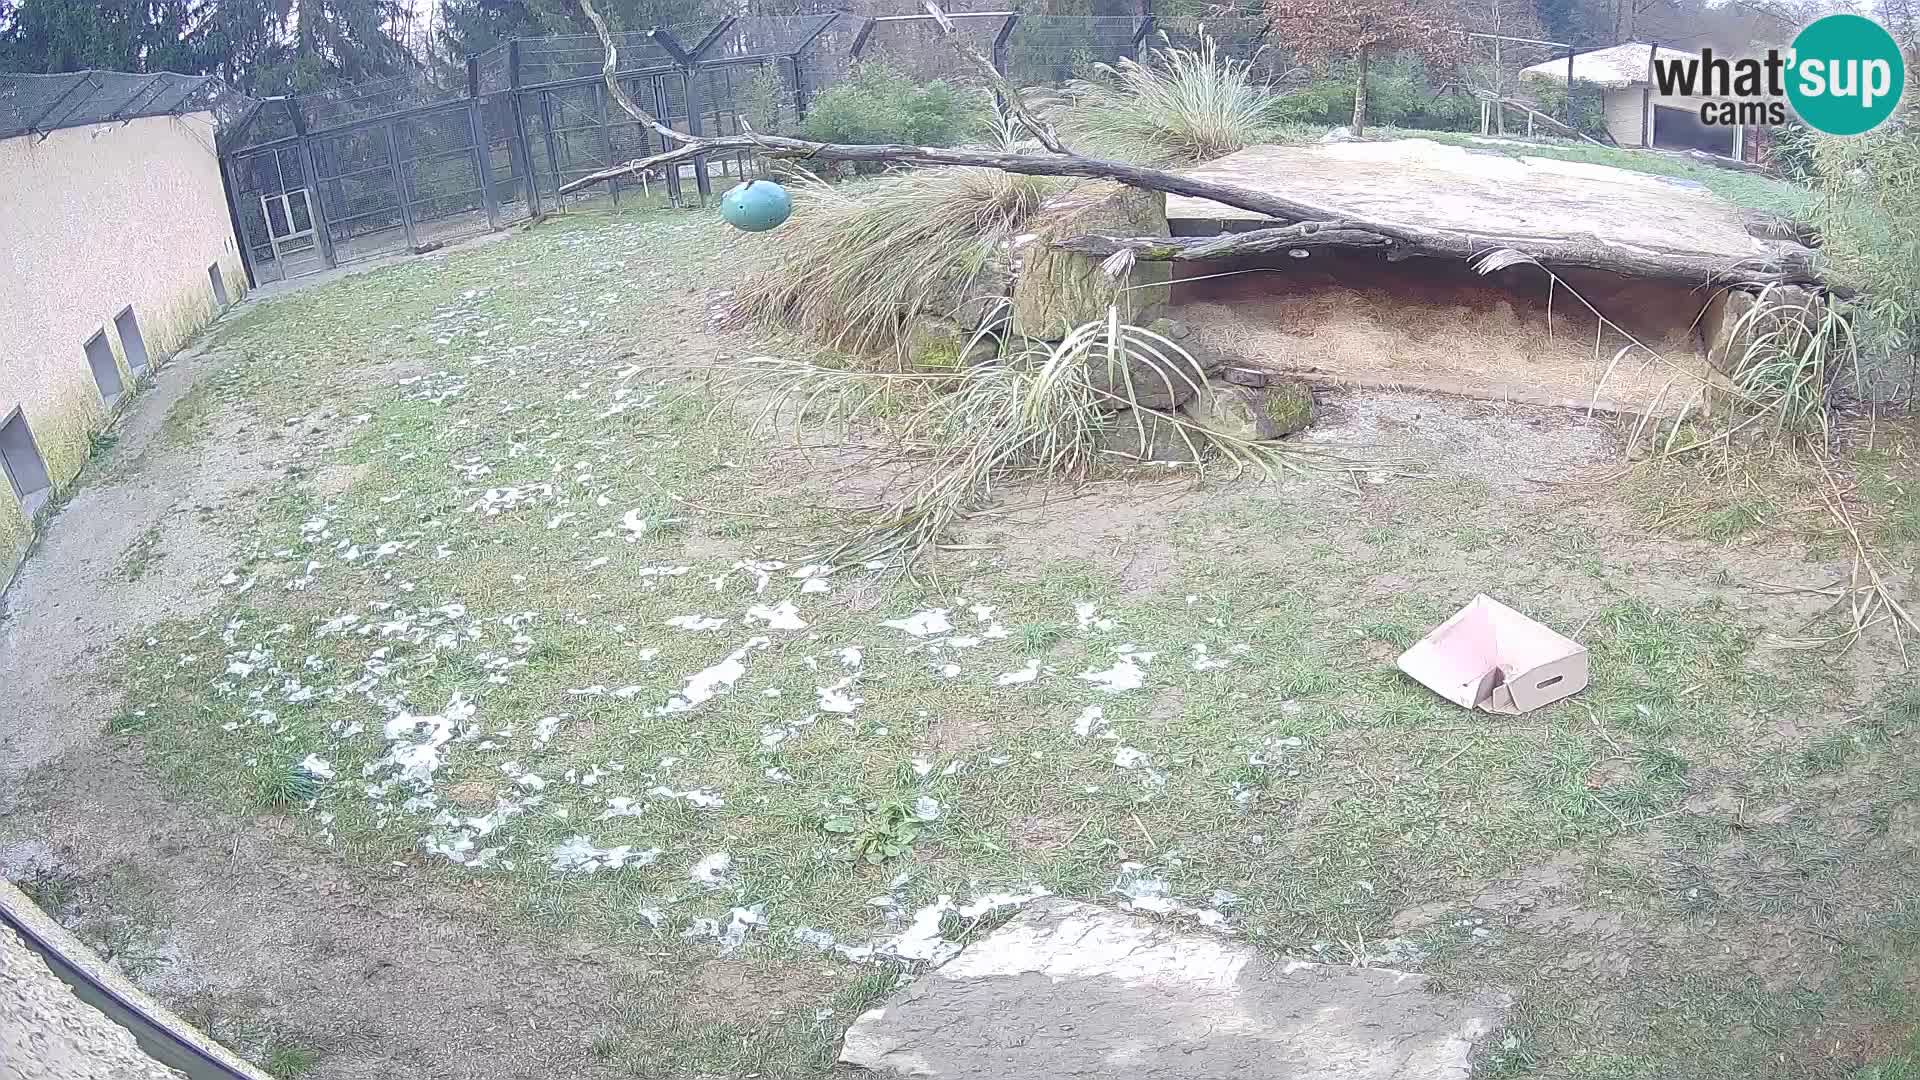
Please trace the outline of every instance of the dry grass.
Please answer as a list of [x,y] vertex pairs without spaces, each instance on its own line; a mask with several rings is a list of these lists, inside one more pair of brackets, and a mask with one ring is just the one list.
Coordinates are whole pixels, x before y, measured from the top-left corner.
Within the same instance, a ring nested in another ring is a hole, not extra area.
[[797,212],[775,238],[778,260],[748,283],[740,298],[743,310],[758,321],[798,330],[839,351],[904,358],[905,329],[920,315],[949,316],[979,298],[991,267],[1007,258],[1007,243],[1022,230],[1043,201],[1066,184],[1054,178],[1020,176],[989,169],[955,167],[901,171],[860,183],[833,185],[809,177],[793,186]]
[[1062,104],[1053,110],[1057,127],[1075,146],[1126,160],[1165,165],[1193,163],[1222,156],[1267,139],[1274,132],[1273,110],[1278,100],[1272,89],[1252,76],[1251,63],[1220,54],[1213,39],[1204,36],[1198,49],[1167,47],[1149,50],[1143,62],[1125,58],[1115,65],[1097,65],[1095,78],[1073,82],[1062,91]]
[[1301,472],[1324,467],[1337,471],[1357,467],[1283,442],[1242,440],[1197,426],[1175,413],[1148,414],[1137,406],[1154,381],[1197,392],[1208,378],[1199,363],[1179,344],[1153,331],[1121,321],[1117,307],[1109,307],[1106,318],[1078,325],[1059,343],[1024,341],[995,363],[972,367],[957,375],[918,372],[872,373],[762,357],[746,361],[733,385],[739,395],[760,401],[759,427],[786,415],[845,426],[891,411],[896,437],[932,467],[899,496],[881,505],[856,508],[844,537],[820,558],[829,565],[880,562],[906,570],[941,544],[959,522],[984,510],[999,485],[1018,476],[1081,480],[1115,455],[1102,451],[1103,440],[1118,425],[1137,424],[1140,442],[1147,442],[1146,423],[1172,422],[1193,461],[1210,451],[1240,467]]

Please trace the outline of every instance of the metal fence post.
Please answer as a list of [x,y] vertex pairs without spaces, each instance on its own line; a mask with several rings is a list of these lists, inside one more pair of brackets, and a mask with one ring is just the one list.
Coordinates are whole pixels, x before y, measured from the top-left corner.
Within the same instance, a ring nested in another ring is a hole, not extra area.
[[395,131],[396,123],[383,124],[389,165],[394,182],[408,247],[411,251],[419,246],[414,223],[407,185],[399,156]]
[[520,56],[520,42],[516,39],[508,42],[509,110],[512,130],[509,141],[510,166],[517,154],[524,199],[527,203],[530,217],[540,217],[541,205],[537,183],[533,170],[522,102]]
[[804,120],[807,101],[807,92],[803,70],[796,55],[787,58],[793,75],[793,101],[796,121]]
[[1565,121],[1569,128],[1573,128],[1574,63],[1576,52],[1573,46],[1569,44],[1568,69],[1568,81],[1565,110]]
[[556,211],[564,211],[564,201],[559,189],[562,185],[554,136],[550,91],[540,90],[540,109],[543,125],[543,138],[553,186],[553,200]]
[[[666,88],[666,75],[653,76],[652,82],[656,107],[654,115],[671,128],[672,118],[668,107],[669,97]],[[680,165],[676,162],[671,164],[665,169],[666,185],[670,204],[677,207],[682,203]],[[666,141],[662,139],[661,150],[669,149]]]
[[320,189],[318,172],[303,114],[292,99],[288,99],[288,113],[295,130],[296,145],[306,184],[312,195],[308,200],[311,223],[317,238],[319,250],[325,266],[333,269],[337,264],[325,208],[324,192]]
[[[684,70],[687,116],[687,133],[697,138],[703,135],[701,95],[699,89],[696,67],[689,67]],[[694,162],[696,186],[701,205],[705,205],[711,195],[711,180],[705,154],[695,155]]]
[[490,138],[485,138],[485,127],[481,118],[481,105],[478,93],[478,59],[470,56],[467,61],[468,69],[468,88],[467,111],[470,140],[473,148],[475,163],[490,230],[496,230],[500,227],[498,201],[493,182]]
[[1131,47],[1132,57],[1137,63],[1144,41],[1155,31],[1157,24],[1155,16],[1148,14],[1141,18],[1132,38]]
[[994,70],[1002,76],[1006,76],[1008,65],[1008,41],[1020,17],[1017,11],[1006,17],[992,44],[991,61]]
[[[614,164],[614,153],[612,139],[612,131],[609,121],[609,94],[604,82],[595,84],[598,119],[603,139],[606,167],[611,168]],[[619,180],[616,176],[608,181],[612,203],[619,206],[619,197],[620,189]]]

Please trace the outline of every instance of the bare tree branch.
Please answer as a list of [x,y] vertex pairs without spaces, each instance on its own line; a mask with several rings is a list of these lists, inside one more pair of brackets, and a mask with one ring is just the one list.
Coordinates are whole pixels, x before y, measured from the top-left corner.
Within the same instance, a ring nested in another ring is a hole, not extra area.
[[609,29],[588,0],[576,0],[607,48],[603,72],[609,90],[627,112],[675,147],[581,177],[558,188],[563,195],[617,178],[680,163],[710,153],[747,151],[773,158],[988,168],[1019,174],[1107,179],[1138,188],[1213,201],[1281,222],[1282,227],[1213,238],[1147,238],[1077,237],[1059,241],[1055,247],[1101,257],[1125,250],[1146,261],[1201,259],[1308,247],[1344,247],[1382,250],[1393,256],[1426,255],[1463,259],[1508,246],[1553,267],[1583,267],[1697,283],[1821,283],[1809,251],[1782,245],[1774,258],[1740,260],[1611,244],[1598,238],[1513,237],[1429,229],[1365,218],[1277,194],[1227,185],[1158,169],[1080,155],[1065,147],[1050,124],[1034,114],[990,62],[958,37],[952,22],[935,0],[924,4],[960,55],[979,67],[1021,121],[1050,152],[1034,154],[892,144],[863,145],[835,144],[747,132],[732,136],[698,137],[673,130],[634,103],[617,85],[617,50]]
[[620,85],[616,77],[618,54],[609,29],[601,14],[594,8],[589,0],[576,0],[578,6],[594,28],[604,45],[603,79],[611,97],[628,114],[660,135],[664,140],[685,144],[697,143],[697,139],[687,134],[676,131],[638,106]]
[[1019,91],[1009,83],[988,58],[983,56],[960,36],[954,23],[935,0],[923,0],[923,7],[935,20],[950,44],[961,57],[976,66],[1006,106],[1048,151],[1057,154],[1072,153],[1064,144],[1052,124],[1036,114],[1027,106]]

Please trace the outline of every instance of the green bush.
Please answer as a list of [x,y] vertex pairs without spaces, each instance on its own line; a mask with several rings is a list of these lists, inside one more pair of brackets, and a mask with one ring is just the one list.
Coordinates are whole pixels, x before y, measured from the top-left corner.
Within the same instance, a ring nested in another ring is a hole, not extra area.
[[1920,367],[1920,202],[1912,194],[1920,188],[1920,130],[1892,122],[1871,133],[1855,137],[1813,136],[1810,149],[1817,199],[1811,216],[1822,237],[1821,254],[1833,282],[1856,290],[1855,313],[1864,369],[1871,396],[1914,399]]
[[[1565,83],[1529,80],[1523,86],[1508,92],[1506,96],[1530,101],[1537,110],[1561,121],[1566,122],[1568,92]],[[1573,96],[1573,128],[1596,139],[1606,135],[1607,131],[1601,95],[1591,88],[1577,89]],[[1526,118],[1524,113],[1508,112],[1507,129],[1509,134],[1525,131]],[[1542,135],[1553,132],[1537,131]]]
[[[1425,65],[1414,57],[1396,57],[1371,63],[1368,76],[1368,125],[1446,131],[1478,131],[1479,103],[1468,93],[1446,87],[1436,87]],[[1354,87],[1351,68],[1336,68],[1304,87],[1279,99],[1272,112],[1275,119],[1286,124],[1337,126],[1351,123],[1354,101]]]
[[769,135],[785,133],[792,110],[793,99],[791,90],[779,71],[777,64],[770,63],[760,66],[741,95],[741,114],[755,132]]
[[821,93],[812,100],[801,129],[805,137],[816,141],[866,145],[896,143],[929,146],[951,146],[966,142],[980,131],[986,116],[983,98],[941,80],[921,83],[881,62],[858,65],[849,79]]

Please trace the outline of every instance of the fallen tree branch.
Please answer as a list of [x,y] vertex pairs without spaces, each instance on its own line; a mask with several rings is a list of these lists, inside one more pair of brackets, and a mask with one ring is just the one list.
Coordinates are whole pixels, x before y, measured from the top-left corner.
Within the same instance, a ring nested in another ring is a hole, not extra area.
[[1318,248],[1367,249],[1386,253],[1390,260],[1420,255],[1468,260],[1492,250],[1511,247],[1555,269],[1577,268],[1700,284],[1820,284],[1822,279],[1812,264],[1812,254],[1783,249],[1776,259],[1737,261],[1688,252],[1630,247],[1592,238],[1517,237],[1395,227],[1391,232],[1358,222],[1310,221],[1286,226],[1203,237],[1149,237],[1127,238],[1098,235],[1075,236],[1054,242],[1053,247],[1101,259],[1125,250],[1139,261],[1200,261]]
[[1386,249],[1390,254],[1470,258],[1497,248],[1513,248],[1550,266],[1580,267],[1705,284],[1824,284],[1810,257],[1782,245],[1777,259],[1739,260],[1610,244],[1595,238],[1575,240],[1443,232],[1398,223],[1353,217],[1340,211],[1291,198],[1128,163],[1084,156],[1068,150],[1050,124],[1032,112],[990,62],[958,37],[953,24],[935,0],[923,2],[961,56],[979,68],[1021,121],[1050,152],[1039,154],[888,144],[862,145],[824,143],[748,131],[732,136],[700,137],[673,130],[638,105],[617,86],[617,49],[606,24],[588,0],[575,0],[605,45],[604,82],[623,110],[676,147],[561,184],[561,196],[611,180],[670,166],[707,154],[745,151],[770,158],[990,168],[1016,174],[1107,179],[1138,188],[1212,201],[1282,222],[1284,227],[1208,238],[1071,238],[1055,246],[1085,254],[1106,255],[1125,249],[1148,261],[1216,258],[1309,246]]

